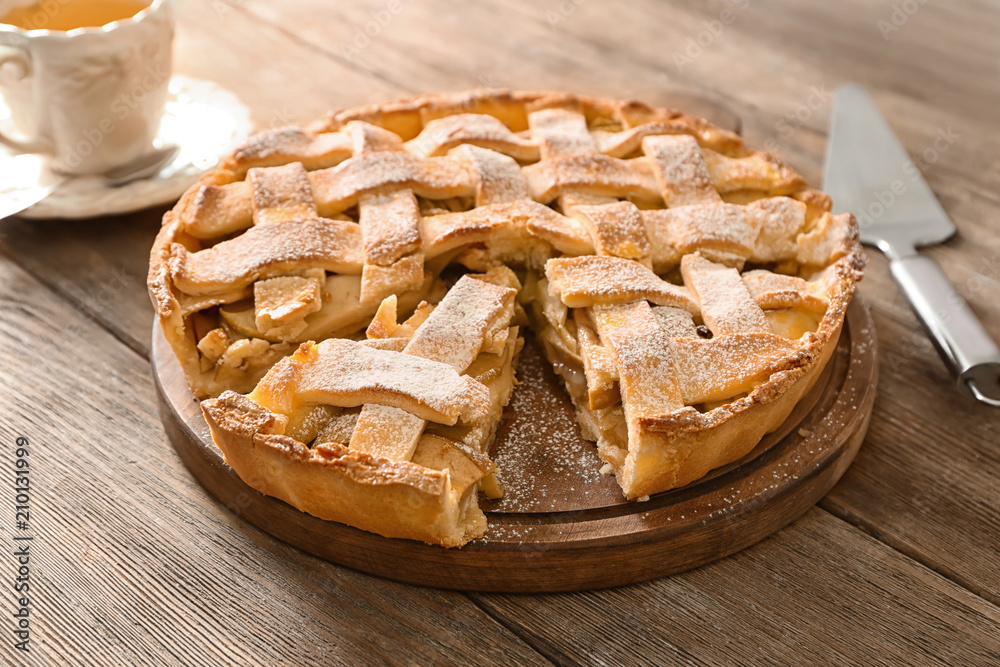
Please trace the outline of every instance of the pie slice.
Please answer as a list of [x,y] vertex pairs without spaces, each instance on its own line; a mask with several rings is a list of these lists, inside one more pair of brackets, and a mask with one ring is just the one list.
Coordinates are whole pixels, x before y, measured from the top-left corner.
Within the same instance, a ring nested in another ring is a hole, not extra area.
[[396,326],[391,337],[359,341],[342,338],[302,343],[295,353],[274,365],[248,396],[229,391],[201,403],[214,439],[235,471],[256,488],[320,518],[339,521],[388,536],[417,539],[456,547],[485,532],[486,520],[478,506],[476,491],[482,486],[495,490],[494,467],[487,454],[501,413],[513,390],[515,361],[523,343],[516,326],[511,326],[516,290],[464,275],[415,330]]
[[830,201],[771,155],[747,148],[739,137],[679,112],[626,102],[551,93],[477,91],[424,97],[339,112],[308,128],[285,128],[259,134],[188,191],[166,217],[151,254],[148,288],[163,329],[228,463],[249,485],[313,515],[389,536],[455,547],[482,536],[488,528],[476,496],[503,493],[489,452],[513,387],[525,329],[539,341],[575,405],[581,428],[630,500],[689,484],[750,452],[766,433],[777,428],[818,378],[835,347],[863,263],[856,222],[851,215],[832,216]]

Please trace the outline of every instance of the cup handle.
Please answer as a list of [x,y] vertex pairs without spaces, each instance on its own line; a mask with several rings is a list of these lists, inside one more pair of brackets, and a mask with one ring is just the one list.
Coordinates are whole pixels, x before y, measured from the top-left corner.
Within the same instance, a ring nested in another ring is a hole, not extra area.
[[[21,47],[10,45],[0,45],[0,69],[12,64],[16,69],[12,78],[16,81],[20,81],[32,75],[32,64],[28,52]],[[4,144],[21,153],[38,153],[49,152],[51,148],[48,144],[37,139],[22,139],[11,137],[0,129],[0,143]]]

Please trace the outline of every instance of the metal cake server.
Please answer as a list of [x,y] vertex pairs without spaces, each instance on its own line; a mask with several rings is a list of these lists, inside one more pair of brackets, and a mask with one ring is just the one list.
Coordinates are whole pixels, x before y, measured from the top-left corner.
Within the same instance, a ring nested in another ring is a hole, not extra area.
[[858,219],[862,243],[878,247],[891,261],[890,268],[962,391],[991,406],[1000,407],[1000,351],[935,261],[917,253],[916,248],[945,241],[955,233],[955,227],[864,88],[854,83],[838,87],[835,97],[825,169],[824,190],[832,197],[835,212],[853,212]]

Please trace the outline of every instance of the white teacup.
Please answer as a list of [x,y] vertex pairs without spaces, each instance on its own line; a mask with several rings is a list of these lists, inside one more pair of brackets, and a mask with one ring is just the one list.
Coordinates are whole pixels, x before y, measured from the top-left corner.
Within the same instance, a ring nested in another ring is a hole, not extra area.
[[[44,153],[51,156],[53,170],[74,174],[99,174],[151,152],[165,107],[172,68],[172,47],[174,27],[172,0],[149,0],[133,3],[137,9],[144,6],[137,14],[99,27],[84,27],[68,30],[28,29],[0,22],[0,90],[11,112],[12,128],[0,128],[0,141],[18,152]],[[86,14],[102,3],[87,4],[85,0],[0,0],[0,19],[11,16],[13,11],[26,8],[21,25],[34,26],[59,25],[53,19],[62,9]]]

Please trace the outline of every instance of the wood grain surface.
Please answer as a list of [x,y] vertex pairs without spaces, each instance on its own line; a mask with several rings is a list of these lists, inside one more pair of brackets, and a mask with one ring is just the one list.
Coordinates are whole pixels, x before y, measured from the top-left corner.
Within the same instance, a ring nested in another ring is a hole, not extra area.
[[[31,655],[14,650],[8,625],[0,625],[0,663],[41,665],[612,664],[906,664],[995,665],[1000,663],[1000,480],[999,413],[959,396],[877,252],[872,251],[862,290],[879,330],[880,385],[868,436],[848,473],[818,507],[769,539],[720,562],[655,582],[600,591],[524,596],[449,593],[388,582],[311,557],[252,527],[204,491],[184,468],[159,425],[148,359],[152,312],[143,288],[148,249],[162,209],[117,218],[74,222],[0,221],[0,467],[9,471],[17,435],[30,438],[39,474],[33,505],[36,591]],[[893,20],[893,1],[711,0],[707,2],[559,0],[447,3],[440,0],[400,0],[392,17],[356,54],[344,49],[388,1],[178,0],[177,71],[218,81],[244,98],[261,128],[308,120],[328,110],[430,90],[457,90],[482,85],[558,89],[637,97],[659,104],[694,92],[734,111],[750,144],[769,147],[814,183],[820,183],[833,88],[848,80],[865,83],[959,229],[957,237],[926,253],[938,260],[996,340],[1000,340],[1000,139],[996,119],[1000,89],[1000,7],[992,0],[926,0],[883,36],[878,22]],[[3,551],[13,550],[13,486],[4,479]],[[13,560],[3,555],[3,619],[14,609]],[[717,35],[702,35],[728,8],[734,17]],[[676,59],[700,38],[705,44],[689,63]],[[942,132],[958,137],[942,151],[929,151]]]

